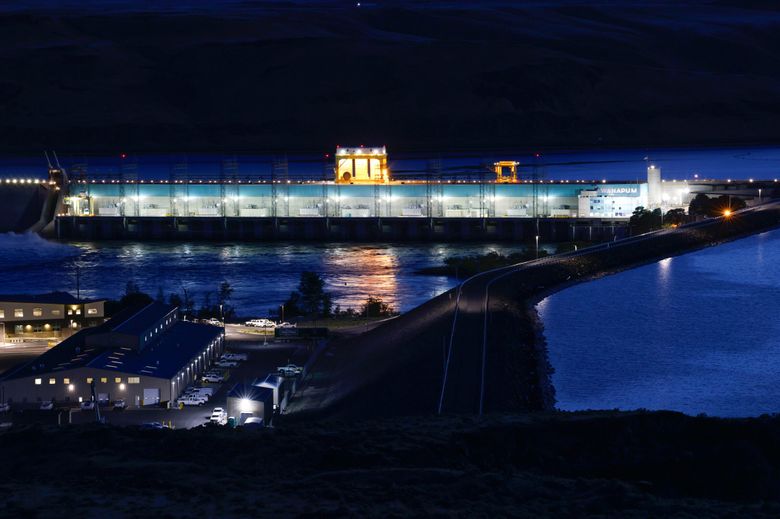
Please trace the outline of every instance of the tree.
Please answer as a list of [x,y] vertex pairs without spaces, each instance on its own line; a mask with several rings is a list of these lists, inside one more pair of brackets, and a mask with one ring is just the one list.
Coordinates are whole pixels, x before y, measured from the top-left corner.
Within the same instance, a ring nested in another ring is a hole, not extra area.
[[688,211],[689,215],[694,216],[707,216],[709,213],[709,208],[711,204],[709,197],[705,194],[699,193],[690,202]]
[[283,315],[287,318],[297,317],[304,314],[300,307],[300,295],[297,291],[293,291],[287,301],[283,303]]
[[185,286],[182,289],[183,298],[182,296],[182,303],[183,313],[186,315],[193,315],[194,313],[195,303],[194,299]]
[[713,217],[723,216],[726,210],[735,211],[745,208],[746,204],[743,199],[727,195],[722,195],[716,198],[711,198],[700,192],[691,202],[689,206],[689,214],[702,216]]
[[222,307],[222,317],[227,318],[233,316],[234,310],[232,306],[227,303],[231,298],[234,290],[228,281],[223,281],[220,285],[218,291],[218,299],[219,303]]
[[678,226],[686,222],[686,217],[685,210],[681,208],[676,208],[668,211],[664,217],[664,224],[667,225]]
[[211,292],[206,291],[203,295],[203,302],[201,307],[198,312],[198,317],[203,318],[214,317],[216,312],[214,308],[211,304]]
[[147,294],[142,292],[137,284],[132,279],[126,283],[125,293],[119,302],[119,308],[138,307],[147,305],[153,301],[152,297]]
[[155,299],[155,301],[162,303],[166,302],[165,301],[165,298],[163,290],[161,286],[158,286],[158,290]]
[[711,204],[710,206],[708,216],[715,217],[723,216],[727,210],[733,212],[747,207],[745,201],[740,198],[727,195],[722,195],[717,198],[709,200]]
[[295,315],[306,315],[314,318],[331,315],[332,307],[332,300],[330,294],[324,291],[325,282],[319,275],[313,272],[302,272],[297,291],[292,293],[284,305],[285,315],[291,317]]
[[661,220],[662,214],[661,209],[656,209],[651,211],[642,206],[637,206],[629,220],[629,225],[633,234],[639,234],[653,230],[661,227]]
[[180,295],[175,293],[171,293],[168,298],[168,302],[170,305],[175,306],[181,308],[183,305],[182,299]]
[[369,296],[365,303],[364,303],[360,312],[366,317],[387,317],[395,314],[394,309],[388,304],[384,303],[382,299]]

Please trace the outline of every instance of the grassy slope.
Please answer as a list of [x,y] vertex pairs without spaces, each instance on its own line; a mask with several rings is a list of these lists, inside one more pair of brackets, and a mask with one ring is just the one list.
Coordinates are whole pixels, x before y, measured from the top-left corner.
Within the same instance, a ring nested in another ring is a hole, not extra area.
[[540,515],[697,516],[728,513],[753,516],[778,515],[780,482],[780,419],[725,420],[687,417],[671,413],[601,413],[563,415],[492,416],[480,421],[464,417],[421,418],[350,423],[315,423],[258,432],[234,430],[146,431],[83,427],[64,429],[22,428],[0,435],[0,467],[8,476],[0,485],[4,498],[0,503],[0,514],[21,515],[35,510],[46,516],[60,515],[63,507],[72,513],[111,511],[112,515],[134,514],[175,516],[254,515],[409,515],[415,513],[464,513],[491,516],[522,513]]
[[780,95],[780,12],[769,2],[748,7],[742,2],[651,3],[621,2],[592,6],[574,2],[552,1],[530,5],[500,1],[483,8],[472,2],[456,9],[437,9],[438,2],[394,2],[392,7],[364,9],[268,8],[240,14],[178,14],[34,13],[0,14],[0,64],[8,73],[0,76],[0,151],[38,151],[46,146],[72,151],[151,150],[330,150],[338,143],[386,143],[396,150],[585,145],[673,144],[779,140],[776,123],[780,106],[772,101]]

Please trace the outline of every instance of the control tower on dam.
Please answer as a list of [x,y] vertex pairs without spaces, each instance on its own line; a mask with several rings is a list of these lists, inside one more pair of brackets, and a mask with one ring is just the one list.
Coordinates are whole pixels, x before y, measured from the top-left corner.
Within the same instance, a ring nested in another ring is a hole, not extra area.
[[626,235],[626,223],[637,206],[662,209],[686,207],[700,186],[661,181],[660,169],[650,165],[647,182],[614,182],[556,181],[519,175],[517,161],[496,161],[481,179],[445,178],[433,175],[417,179],[394,179],[389,169],[385,147],[337,148],[329,180],[290,180],[283,175],[273,178],[176,178],[160,180],[125,180],[113,178],[80,178],[71,181],[64,212],[56,217],[57,236],[72,239],[164,239],[327,240],[534,240],[537,235],[541,241],[606,240]]

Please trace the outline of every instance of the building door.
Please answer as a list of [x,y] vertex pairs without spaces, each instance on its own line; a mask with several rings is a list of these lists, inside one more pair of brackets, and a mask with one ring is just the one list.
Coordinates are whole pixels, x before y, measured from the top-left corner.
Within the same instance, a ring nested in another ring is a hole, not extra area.
[[159,388],[143,388],[143,400],[142,405],[146,406],[151,405],[155,405],[159,404],[160,400],[160,392]]

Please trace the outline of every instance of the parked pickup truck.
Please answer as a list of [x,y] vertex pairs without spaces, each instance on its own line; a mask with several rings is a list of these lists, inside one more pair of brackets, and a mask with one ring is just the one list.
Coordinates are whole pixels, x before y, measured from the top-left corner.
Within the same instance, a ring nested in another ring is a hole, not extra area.
[[207,374],[202,377],[202,381],[204,382],[215,383],[219,383],[224,382],[224,377],[221,375],[211,374]]
[[186,396],[180,397],[177,401],[177,403],[187,406],[203,406],[206,404],[206,400],[204,398],[193,396]]
[[210,418],[210,422],[220,425],[227,425],[227,412],[222,408],[218,407],[214,409]]

